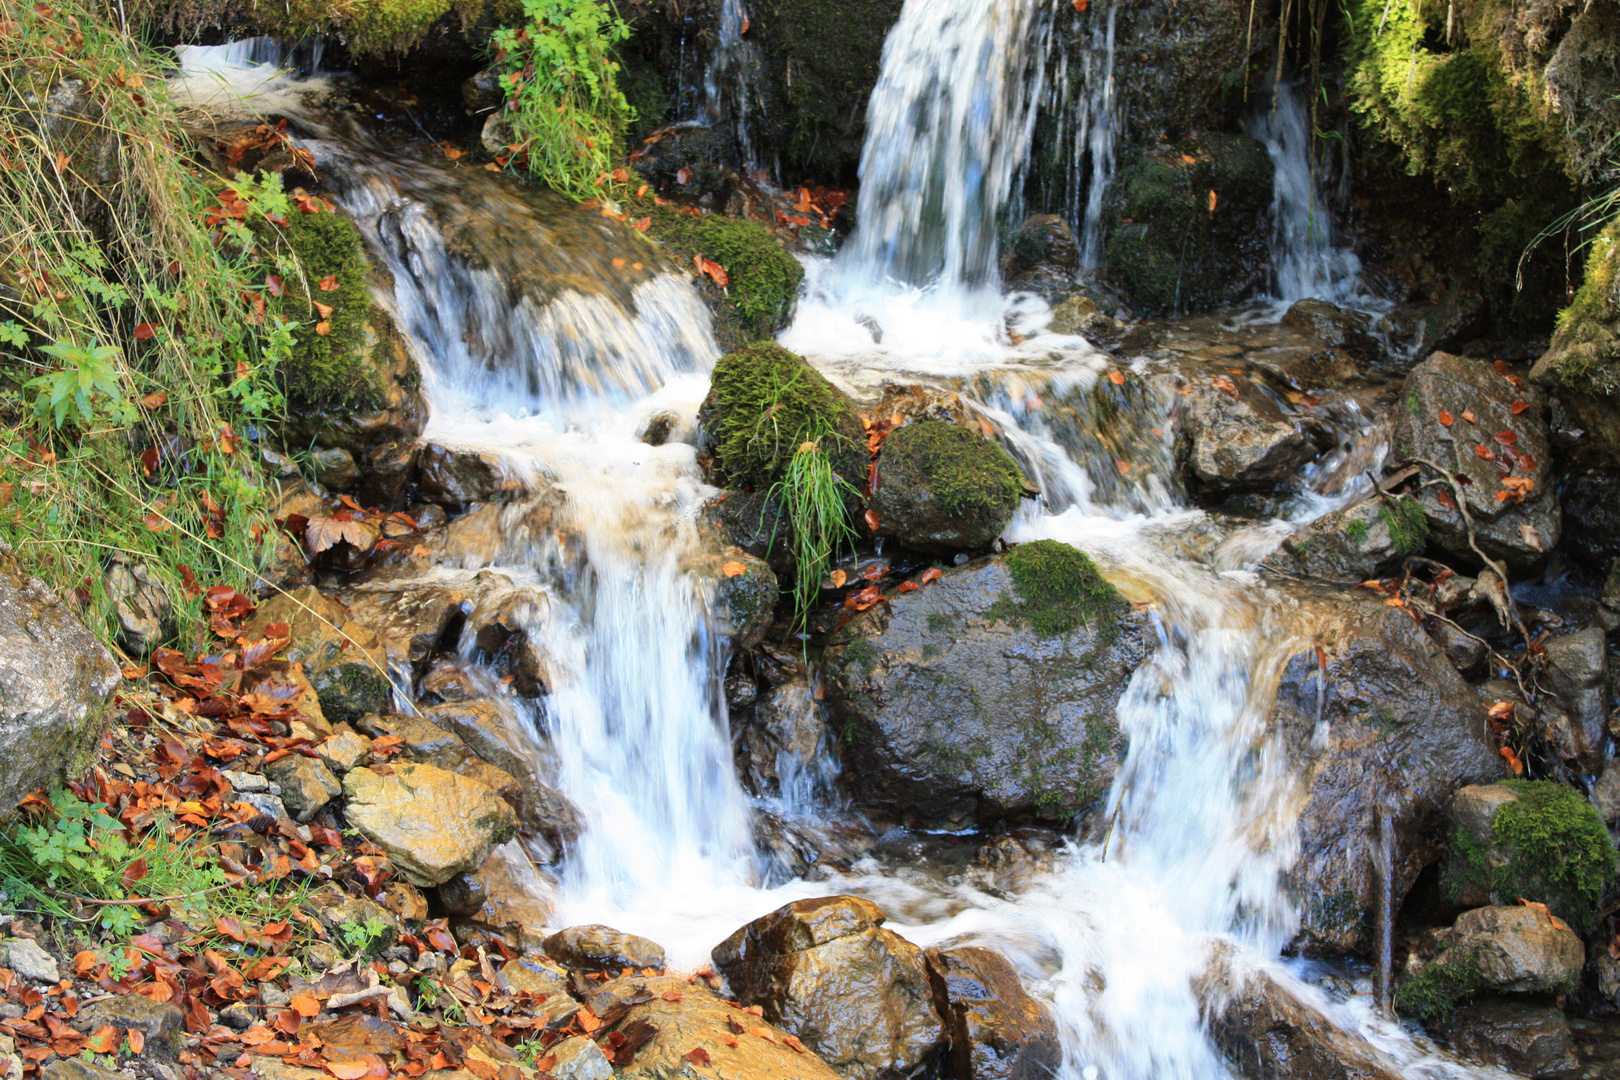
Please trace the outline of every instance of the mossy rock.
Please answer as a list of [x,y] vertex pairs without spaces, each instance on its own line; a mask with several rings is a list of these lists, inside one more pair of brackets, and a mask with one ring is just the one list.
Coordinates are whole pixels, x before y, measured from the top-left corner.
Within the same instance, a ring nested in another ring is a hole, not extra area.
[[1263,146],[1254,139],[1236,135],[1207,135],[1157,146],[1122,168],[1109,196],[1105,248],[1109,280],[1140,314],[1159,315],[1229,304],[1247,298],[1264,285],[1269,264],[1267,216],[1272,188],[1272,166]]
[[1614,849],[1599,811],[1579,792],[1557,782],[1522,780],[1506,780],[1490,787],[1463,789],[1453,802],[1452,827],[1442,868],[1442,888],[1454,902],[1510,904],[1522,898],[1546,904],[1551,911],[1582,933],[1593,925],[1599,901],[1612,882],[1616,871]]
[[885,440],[879,462],[879,483],[870,503],[880,520],[878,531],[918,550],[948,554],[986,549],[1005,529],[1021,499],[1023,480],[1017,464],[1001,445],[974,431],[936,419],[924,419],[910,422]]
[[865,433],[853,402],[803,359],[773,342],[764,341],[726,355],[717,362],[711,375],[711,394],[704,407],[702,420],[715,439],[718,466],[727,484],[761,492],[780,479],[789,460],[805,441],[818,438],[838,474],[853,485],[864,481]]
[[1586,256],[1584,280],[1568,306],[1560,312],[1550,346],[1531,371],[1532,381],[1559,392],[1566,405],[1576,414],[1577,425],[1590,432],[1590,443],[1598,447],[1611,463],[1620,463],[1620,224],[1608,224],[1593,241]]
[[225,30],[237,38],[263,34],[293,41],[319,35],[336,36],[355,57],[400,56],[424,44],[436,26],[435,43],[454,38],[470,57],[491,25],[520,23],[524,17],[520,0],[328,0],[293,0],[289,3],[270,3],[265,0],[130,0],[128,13],[130,23],[154,23],[193,41],[210,29]]
[[690,268],[696,255],[723,266],[729,279],[726,295],[744,331],[753,338],[766,337],[785,326],[795,304],[804,269],[768,229],[754,222],[712,214],[696,217],[665,206],[653,210],[649,235],[671,251],[682,266]]
[[1005,557],[1018,599],[1004,597],[990,611],[991,616],[1017,624],[1026,624],[1043,636],[1058,636],[1084,625],[1102,640],[1109,639],[1120,616],[1129,610],[1129,604],[1105,578],[1090,557],[1070,545],[1054,540],[1040,540],[1014,546]]

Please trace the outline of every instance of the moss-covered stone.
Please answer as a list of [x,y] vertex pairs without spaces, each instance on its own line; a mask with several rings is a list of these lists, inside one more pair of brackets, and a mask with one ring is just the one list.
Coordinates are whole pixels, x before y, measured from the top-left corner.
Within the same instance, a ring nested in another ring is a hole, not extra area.
[[806,440],[819,438],[836,471],[845,479],[857,484],[864,476],[864,432],[853,402],[803,359],[772,342],[761,342],[720,358],[712,371],[710,399],[705,403],[703,419],[715,438],[717,462],[727,484],[762,491],[780,478],[790,458]]
[[[376,349],[386,347],[371,328],[375,309],[368,290],[369,267],[360,233],[350,218],[334,213],[290,214],[285,230],[266,225],[264,230],[276,230],[268,237],[290,255],[293,268],[283,276],[285,294],[273,302],[278,315],[295,323],[293,352],[281,369],[289,403],[295,406],[322,405],[365,408],[378,406],[384,388],[378,372],[391,370],[392,358],[372,355]],[[335,281],[335,288],[321,289],[322,281]]]
[[1479,990],[1481,983],[1477,962],[1470,956],[1457,964],[1432,964],[1419,975],[1400,984],[1396,991],[1394,1001],[1396,1009],[1400,1014],[1429,1022],[1447,1022],[1459,1003]]
[[1006,527],[1022,495],[1022,476],[1015,462],[999,444],[971,430],[935,419],[924,419],[911,422],[885,440],[879,462],[879,483],[870,503],[880,520],[879,532],[916,549],[949,553],[987,548]]
[[1441,883],[1451,897],[1488,895],[1494,903],[1510,903],[1521,898],[1543,903],[1581,932],[1590,927],[1596,915],[1597,903],[1615,876],[1615,853],[1599,812],[1580,792],[1551,781],[1508,780],[1500,783],[1517,797],[1501,803],[1490,819],[1489,846],[1484,845],[1464,827],[1455,827],[1449,841]]
[[680,264],[689,268],[698,254],[724,267],[730,280],[726,292],[744,330],[754,337],[766,337],[785,325],[795,303],[804,268],[766,228],[754,222],[712,214],[697,217],[663,206],[654,210],[649,235],[671,250]]
[[521,0],[290,0],[148,0],[128,0],[128,15],[131,23],[152,23],[194,39],[210,30],[224,30],[238,36],[265,34],[292,41],[320,34],[336,36],[354,56],[400,55],[420,45],[437,23],[447,23],[446,29],[463,33],[477,27],[514,22],[522,18]]
[[1017,592],[1017,602],[1005,597],[991,609],[991,615],[1008,621],[1026,623],[1042,635],[1057,636],[1084,625],[1105,640],[1111,634],[1119,616],[1130,608],[1126,601],[1104,577],[1089,556],[1067,544],[1053,540],[1040,540],[1012,547],[1005,558]]

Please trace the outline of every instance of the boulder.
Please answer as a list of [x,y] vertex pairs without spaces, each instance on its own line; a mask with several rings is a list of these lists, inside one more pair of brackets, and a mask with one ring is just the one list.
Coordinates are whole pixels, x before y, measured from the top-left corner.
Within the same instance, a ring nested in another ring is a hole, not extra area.
[[[1558,543],[1562,526],[1561,512],[1552,482],[1552,452],[1545,418],[1545,395],[1528,385],[1517,386],[1484,362],[1437,352],[1413,369],[1405,381],[1392,435],[1392,458],[1421,465],[1424,481],[1442,480],[1435,466],[1467,479],[1462,491],[1480,548],[1492,559],[1504,560],[1510,568],[1525,569],[1539,562]],[[1439,486],[1425,486],[1418,496],[1430,521],[1433,541],[1457,558],[1477,565],[1479,559],[1469,545],[1466,525],[1456,505],[1456,491],[1443,481]]]
[[1289,536],[1266,562],[1299,575],[1347,584],[1368,580],[1406,556],[1421,553],[1428,537],[1428,522],[1420,504],[1410,499],[1386,499],[1374,497],[1323,515]]
[[108,650],[61,599],[40,580],[24,573],[10,555],[10,549],[0,543],[0,758],[6,765],[0,772],[0,817],[8,816],[21,799],[36,789],[75,779],[90,765],[110,695],[120,681],[120,670]]
[[[451,881],[469,880],[473,885],[471,892],[481,891],[483,895],[474,909],[467,913],[470,925],[485,929],[527,949],[532,949],[539,940],[540,931],[550,923],[554,912],[547,898],[553,891],[539,878],[525,842],[513,841],[495,848],[481,868],[473,875],[460,875]],[[449,887],[448,883],[439,890],[442,899]]]
[[1593,570],[1604,572],[1620,557],[1620,471],[1610,467],[1571,470],[1563,482],[1563,522],[1570,550],[1580,561]]
[[955,1080],[1034,1080],[1058,1074],[1063,1058],[1055,1020],[1048,1006],[1028,996],[1012,966],[1000,955],[980,947],[960,947],[947,950],[929,949],[923,954],[933,992],[935,1012],[942,1018]]
[[1406,614],[1369,597],[1287,585],[1283,590],[1300,605],[1299,626],[1309,626],[1315,641],[1284,662],[1268,725],[1306,785],[1298,821],[1299,853],[1287,875],[1302,908],[1301,945],[1308,949],[1334,952],[1370,950],[1380,899],[1376,850],[1380,807],[1389,807],[1395,836],[1394,893],[1398,901],[1438,856],[1443,814],[1453,791],[1463,784],[1495,781],[1506,773],[1505,763],[1485,735],[1479,694],[1462,679],[1440,648]]
[[1586,951],[1579,937],[1566,924],[1533,905],[1478,907],[1463,913],[1452,927],[1431,933],[1426,944],[1430,958],[1414,953],[1408,962],[1408,974],[1397,989],[1396,1003],[1401,1012],[1426,1018],[1449,1016],[1458,1001],[1478,992],[1566,994],[1578,988]]
[[877,487],[868,503],[879,518],[878,533],[916,550],[946,555],[987,549],[1009,522],[1022,497],[1023,479],[1017,464],[1001,446],[974,430],[930,418],[906,424],[885,439],[878,462]]
[[833,634],[823,662],[833,726],[847,735],[845,754],[861,804],[890,818],[920,827],[958,827],[982,818],[1031,817],[1067,819],[1105,794],[1125,748],[1113,710],[1135,667],[1150,653],[1154,637],[1147,615],[1132,612],[1084,555],[1061,543],[1042,541],[945,571],[940,580],[918,591],[895,594]]
[[810,1049],[793,1046],[788,1032],[727,1003],[699,983],[680,976],[645,977],[634,975],[611,980],[590,998],[592,1008],[610,1024],[609,1036],[620,1034],[638,1043],[630,1055],[615,1051],[614,1062],[619,1080],[686,1080],[713,1075],[732,1080],[837,1080],[841,1076]]
[[827,751],[828,736],[823,707],[816,699],[806,677],[797,676],[763,691],[747,712],[747,723],[735,724],[738,713],[734,712],[734,746],[740,775],[755,793],[764,796],[782,795],[807,797],[811,795],[823,770],[820,766]]
[[386,852],[409,882],[419,886],[437,885],[457,874],[477,869],[487,857],[491,847],[514,836],[517,824],[512,809],[484,784],[427,764],[394,765],[386,774],[366,768],[356,768],[344,776],[343,787],[348,799],[346,814],[349,823]]
[[306,822],[344,790],[337,779],[321,760],[294,752],[265,766],[265,775],[273,782],[281,786],[281,801],[299,822]]
[[[707,583],[707,590],[721,619],[721,625],[736,649],[752,649],[763,641],[772,624],[775,608],[781,595],[778,579],[770,564],[741,547],[729,544],[721,531],[711,525],[700,526],[700,534],[706,542],[683,563],[684,571]],[[784,540],[778,539],[785,551],[790,549]]]
[[665,961],[663,947],[645,938],[624,933],[602,925],[586,925],[566,928],[544,939],[545,954],[569,967],[592,971],[618,972],[625,968],[640,969],[663,969]]
[[1597,913],[1597,904],[1615,875],[1615,857],[1600,811],[1576,790],[1551,781],[1506,780],[1496,784],[1464,787],[1455,794],[1448,809],[1447,847],[1441,866],[1441,884],[1447,899],[1460,905],[1509,904],[1522,899],[1546,904],[1553,913],[1584,931]]
[[1190,369],[1184,372],[1189,393],[1182,397],[1180,448],[1189,485],[1207,498],[1280,487],[1296,479],[1301,469],[1321,454],[1317,434],[1303,419],[1292,414],[1262,382],[1247,377]]
[[1607,733],[1609,686],[1608,644],[1603,629],[1594,626],[1575,633],[1555,637],[1545,643],[1546,669],[1548,684],[1563,706],[1574,726],[1581,733],[1583,762],[1594,772],[1603,770]]
[[766,1020],[791,1032],[842,1076],[856,1080],[881,1080],[908,1075],[930,1063],[940,1048],[942,1032],[921,950],[881,925],[887,916],[874,904],[851,896],[837,896],[795,901],[740,928],[713,950],[712,957],[740,1003],[761,1006]]
[[549,1073],[558,1080],[611,1080],[614,1074],[612,1066],[601,1048],[589,1038],[578,1036],[557,1042],[546,1053],[556,1061]]
[[1546,1078],[1576,1075],[1581,1064],[1565,1014],[1552,1004],[1491,996],[1462,1006],[1443,1030],[1454,1054],[1538,1080]]
[[291,628],[291,642],[280,655],[288,661],[301,664],[316,694],[326,721],[351,723],[368,713],[384,712],[392,702],[393,688],[387,673],[392,656],[404,651],[353,619],[340,604],[321,595],[314,587],[307,587],[278,595],[261,605],[245,632],[250,638],[265,636],[268,626],[282,622]]
[[422,663],[436,653],[453,651],[458,643],[461,628],[472,608],[471,600],[466,591],[451,585],[411,583],[381,584],[361,585],[342,594],[351,618],[385,638],[403,643],[407,660],[414,665]]
[[470,448],[451,447],[432,443],[423,446],[418,456],[416,480],[418,498],[424,501],[458,506],[495,499],[503,495],[521,491],[521,484],[514,478],[509,478],[500,459],[489,453]]

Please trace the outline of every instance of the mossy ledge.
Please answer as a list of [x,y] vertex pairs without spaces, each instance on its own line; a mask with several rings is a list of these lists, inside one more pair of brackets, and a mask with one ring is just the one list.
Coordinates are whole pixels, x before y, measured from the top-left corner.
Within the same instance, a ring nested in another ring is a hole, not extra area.
[[724,267],[729,278],[728,298],[745,333],[756,338],[768,336],[784,326],[791,314],[804,273],[802,265],[777,240],[767,228],[750,221],[711,214],[696,217],[668,207],[654,208],[649,235],[671,251],[681,265],[691,269],[694,256],[699,255]]
[[1005,557],[1014,582],[1018,603],[1005,596],[989,609],[991,617],[1018,624],[1027,624],[1042,636],[1058,636],[1084,625],[1104,640],[1113,636],[1119,618],[1129,606],[1088,556],[1064,542],[1040,540],[1013,547]]
[[711,375],[711,394],[704,415],[715,437],[717,461],[726,484],[762,491],[780,478],[790,458],[813,432],[831,432],[821,443],[839,476],[856,484],[863,479],[864,432],[853,402],[803,359],[773,342],[763,341],[726,355],[717,362]]

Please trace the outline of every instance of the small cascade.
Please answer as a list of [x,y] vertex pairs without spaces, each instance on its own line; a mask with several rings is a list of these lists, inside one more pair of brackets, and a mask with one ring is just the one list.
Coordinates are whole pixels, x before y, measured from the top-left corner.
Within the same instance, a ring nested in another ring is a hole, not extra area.
[[768,175],[776,175],[774,164],[763,161],[755,134],[757,126],[765,121],[764,59],[759,45],[746,35],[751,21],[743,0],[721,0],[718,28],[718,41],[705,73],[705,111],[710,125],[729,119],[739,155],[746,171],[764,169]]
[[1272,254],[1273,297],[1286,303],[1308,298],[1342,301],[1357,294],[1361,263],[1352,251],[1338,243],[1332,214],[1317,167],[1310,113],[1297,85],[1286,82],[1277,85],[1271,106],[1251,120],[1250,133],[1265,145],[1274,167]]
[[[1102,215],[1104,200],[1114,176],[1118,139],[1123,122],[1122,103],[1117,91],[1114,72],[1118,16],[1121,0],[1109,0],[1101,26],[1093,24],[1086,31],[1083,74],[1084,97],[1080,110],[1080,121],[1076,144],[1077,154],[1082,146],[1089,166],[1079,232],[1082,269],[1096,269],[1102,262]],[[1069,205],[1079,208],[1077,199]],[[1077,215],[1071,210],[1071,219]]]

